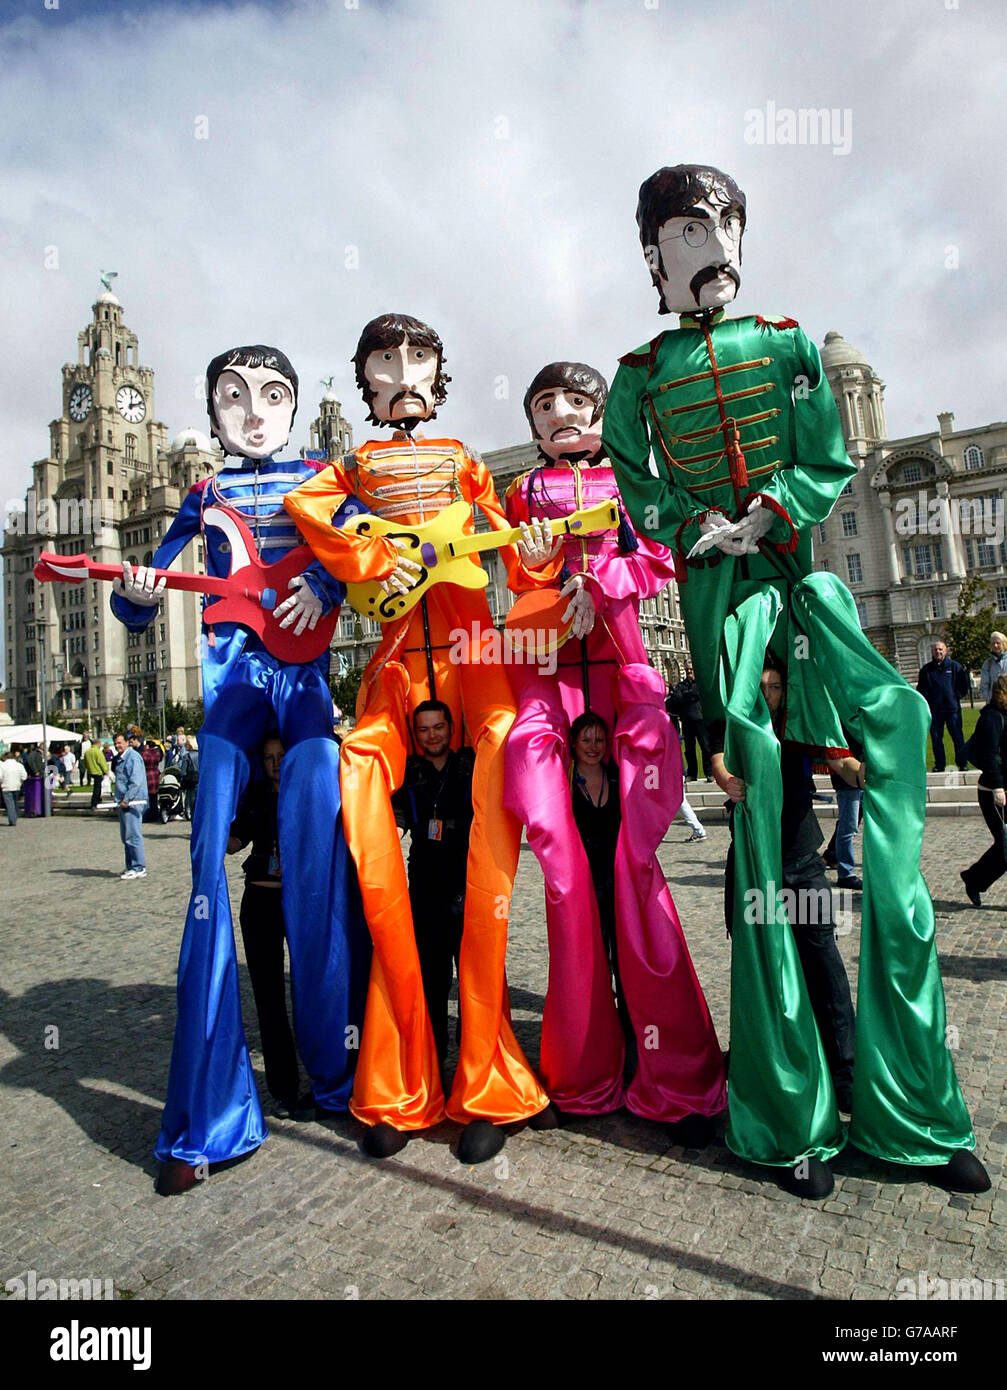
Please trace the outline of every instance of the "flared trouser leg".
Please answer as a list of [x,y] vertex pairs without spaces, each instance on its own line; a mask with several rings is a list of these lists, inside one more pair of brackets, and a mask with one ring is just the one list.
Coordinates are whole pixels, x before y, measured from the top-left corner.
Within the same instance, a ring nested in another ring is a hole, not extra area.
[[622,817],[615,863],[616,932],[620,975],[637,1043],[638,1066],[625,1095],[628,1108],[650,1120],[671,1121],[696,1113],[711,1116],[724,1108],[726,1097],[722,1057],[711,1017],[688,950],[674,901],[657,859],[657,849],[680,804],[683,783],[680,744],[663,707],[664,682],[647,664],[628,664],[620,670],[616,691],[617,717],[614,751],[619,770]]
[[573,816],[567,743],[569,730],[558,681],[533,672],[523,675],[518,713],[505,745],[507,807],[527,828],[528,841],[541,866],[545,883],[549,962],[548,986],[543,1011],[540,1072],[551,1099],[565,1112],[596,1115],[617,1109],[623,1102],[624,1037],[617,1013],[589,863]]
[[782,794],[779,748],[760,689],[764,655],[780,614],[781,600],[775,589],[765,588],[744,599],[726,620],[721,677],[726,716],[725,760],[731,772],[745,780],[747,796],[734,810],[735,867],[731,975],[731,1054],[728,1147],[744,1159],[772,1166],[789,1166],[808,1156],[826,1161],[845,1143],[832,1084],[790,925],[777,894],[782,886],[781,816]]
[[177,1016],[166,1101],[155,1155],[161,1162],[174,1158],[196,1166],[235,1158],[259,1146],[267,1135],[243,1029],[235,947],[224,863],[229,830],[249,774],[248,755],[227,738],[205,732],[201,736],[201,775],[192,827],[192,887],[179,958],[177,992]]
[[[457,666],[466,724],[474,736],[475,759],[472,786],[473,815],[467,863],[467,888],[462,941],[459,956],[459,1002],[462,1031],[459,1059],[447,1107],[448,1117],[464,1124],[478,1118],[501,1124],[527,1119],[546,1108],[550,1100],[531,1070],[511,1026],[505,964],[510,906],[520,847],[521,824],[504,805],[505,774],[504,744],[515,718],[514,699],[505,669],[491,660],[482,661],[474,648],[471,661]],[[456,591],[452,601],[467,616],[485,609],[485,597]],[[484,634],[491,655],[494,632],[487,621]]]
[[309,1076],[315,1101],[327,1110],[348,1110],[363,1021],[371,948],[361,905],[354,866],[344,838],[339,802],[339,748],[332,738],[313,737],[294,744],[282,761],[278,823],[284,919],[290,957],[295,1031],[300,1055]]
[[346,838],[356,865],[364,911],[374,947],[360,1053],[350,1110],[366,1124],[387,1123],[400,1130],[422,1129],[436,1124],[445,1114],[434,1033],[427,1010],[404,865],[391,800],[392,792],[403,782],[407,744],[408,675],[400,662],[388,661],[369,689],[366,709],[341,747],[341,791]]
[[860,632],[852,595],[835,577],[824,573],[809,576],[792,589],[792,602],[797,621],[809,637],[810,652],[842,720],[864,746],[868,778],[864,797],[863,888],[851,1140],[859,1147],[883,1159],[912,1164],[945,1164],[956,1150],[975,1146],[970,1119],[956,1077],[946,1034],[945,1001],[935,945],[933,904],[919,868],[924,826],[926,778],[924,752],[929,715],[925,701],[888,664]]

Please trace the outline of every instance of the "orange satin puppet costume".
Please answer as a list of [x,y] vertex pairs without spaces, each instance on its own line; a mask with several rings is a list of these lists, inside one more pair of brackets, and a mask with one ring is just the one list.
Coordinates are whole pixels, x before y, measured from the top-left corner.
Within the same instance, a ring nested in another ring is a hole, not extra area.
[[[358,723],[340,749],[345,833],[356,865],[374,952],[364,1027],[351,1110],[364,1123],[410,1130],[428,1128],[446,1116],[463,1124],[480,1119],[498,1126],[532,1117],[550,1104],[511,1030],[505,975],[507,921],[520,844],[520,822],[503,808],[503,745],[516,711],[506,670],[488,661],[494,631],[485,594],[442,582],[427,590],[426,606],[435,690],[428,689],[428,659],[421,608],[385,625],[380,645],[364,674],[357,704]],[[407,882],[390,796],[404,780],[413,708],[428,697],[444,700],[455,712],[453,746],[460,744],[463,717],[475,754],[464,926],[459,962],[460,1056],[446,1109],[431,1024],[426,1006]],[[285,497],[285,504],[319,560],[333,574],[351,582],[389,577],[399,554],[388,539],[359,537],[332,527],[333,514],[353,494],[375,514],[410,526],[426,521],[460,498],[482,511],[496,531],[509,527],[487,466],[458,440],[418,438],[399,430],[391,441],[369,441]],[[480,634],[468,646],[469,661],[458,661],[458,630]],[[500,551],[508,573],[518,561],[513,546]]]

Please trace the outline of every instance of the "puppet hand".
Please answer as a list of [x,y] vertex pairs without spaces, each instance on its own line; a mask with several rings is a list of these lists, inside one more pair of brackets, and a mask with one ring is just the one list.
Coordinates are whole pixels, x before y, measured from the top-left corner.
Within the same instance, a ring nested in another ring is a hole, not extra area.
[[549,522],[544,519],[535,519],[530,523],[520,522],[522,537],[517,543],[518,554],[527,568],[539,568],[553,558],[558,552],[562,541],[558,538],[553,540]]
[[151,567],[138,566],[134,574],[130,561],[122,561],[123,577],[112,582],[114,591],[137,605],[148,607],[153,607],[158,604],[166,583],[164,578],[156,580],[156,570]]
[[1003,788],[995,788],[993,794],[994,804],[1002,809],[1007,804],[1007,795]]
[[857,784],[861,790],[865,790],[866,784],[866,762],[861,760],[857,772]]
[[770,509],[764,507],[760,498],[756,497],[752,501],[748,510],[736,525],[735,538],[744,542],[744,548],[740,553],[757,553],[759,541],[766,535],[773,525],[774,515]]
[[713,548],[717,548],[726,553],[735,555],[745,553],[734,539],[738,523],[733,523],[721,512],[712,512],[699,523],[700,531],[700,538],[688,552],[687,559],[700,555]]
[[310,630],[314,629],[323,611],[323,602],[313,591],[303,575],[296,575],[290,580],[288,588],[295,591],[274,610],[274,617],[283,620],[279,622],[280,629],[286,629],[295,624],[293,635],[300,636],[306,627]]
[[578,639],[585,637],[593,630],[596,613],[594,600],[587,588],[583,575],[577,574],[570,578],[560,591],[561,598],[571,594],[571,600],[560,619],[564,623],[572,618],[571,636]]
[[[408,594],[422,573],[422,566],[401,553],[395,568],[389,576],[379,582],[386,594],[397,593]],[[401,552],[411,544],[406,538],[400,538],[393,542]]]

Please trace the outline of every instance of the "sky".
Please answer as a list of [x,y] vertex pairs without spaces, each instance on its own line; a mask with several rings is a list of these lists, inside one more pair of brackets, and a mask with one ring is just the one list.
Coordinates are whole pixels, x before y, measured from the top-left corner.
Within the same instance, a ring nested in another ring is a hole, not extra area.
[[[1002,0],[710,0],[381,0],[205,0],[1,0],[0,35],[3,200],[0,204],[0,258],[6,343],[13,345],[0,444],[0,500],[23,496],[32,462],[48,453],[48,422],[61,412],[61,376],[107,269],[156,383],[155,413],[170,431],[207,426],[197,384],[210,357],[242,341],[275,343],[294,361],[303,385],[291,452],[303,445],[328,375],[360,442],[369,436],[349,361],[364,322],[390,309],[423,318],[440,331],[452,384],[436,426],[484,452],[528,437],[521,396],[537,369],[556,358],[586,360],[611,378],[618,357],[666,327],[644,264],[634,217],[639,183],[661,165],[708,162],[731,172],[749,197],[741,289],[734,312],[792,315],[818,344],[832,328],[861,349],[885,382],[890,436],[932,430],[938,410],[954,410],[957,428],[1004,419],[1006,291],[1002,271],[1007,204],[1003,164],[1007,62]],[[829,143],[770,143],[763,129],[804,108],[829,110]]]

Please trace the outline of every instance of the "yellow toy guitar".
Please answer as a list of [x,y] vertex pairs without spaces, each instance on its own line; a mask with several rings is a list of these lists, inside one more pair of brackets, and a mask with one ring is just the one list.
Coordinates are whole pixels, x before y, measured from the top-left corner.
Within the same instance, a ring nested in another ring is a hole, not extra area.
[[[347,522],[345,527],[368,537],[379,536],[395,541],[404,540],[408,542],[401,554],[420,565],[420,574],[407,593],[386,593],[379,580],[347,584],[347,599],[362,616],[386,623],[404,616],[418,603],[427,589],[435,583],[452,583],[468,589],[485,588],[488,582],[488,575],[481,565],[468,563],[468,557],[477,552],[511,545],[521,539],[520,527],[465,536],[462,530],[473,514],[470,505],[462,500],[452,504],[431,520],[404,531],[399,523],[364,514]],[[613,499],[563,518],[549,519],[551,536],[591,534],[618,527],[618,504]]]

